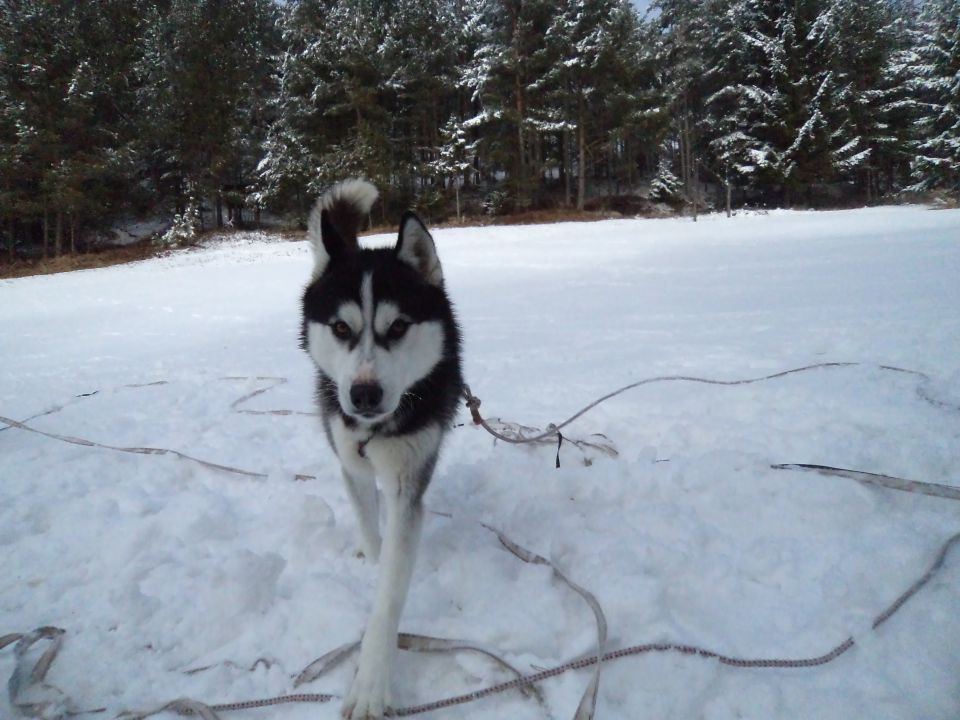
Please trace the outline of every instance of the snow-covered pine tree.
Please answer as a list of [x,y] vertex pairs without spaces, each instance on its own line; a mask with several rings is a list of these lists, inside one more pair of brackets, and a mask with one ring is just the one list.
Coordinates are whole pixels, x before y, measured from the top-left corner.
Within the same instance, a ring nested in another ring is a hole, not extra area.
[[[251,201],[257,207],[271,207],[279,212],[293,209],[299,218],[305,219],[308,211],[308,196],[306,189],[312,177],[312,171],[317,163],[304,129],[311,110],[306,98],[290,89],[299,84],[296,78],[298,67],[288,50],[279,60],[277,92],[269,101],[272,120],[267,131],[262,149],[262,157],[256,168],[256,182]],[[284,28],[290,27],[285,21]]]
[[673,204],[679,203],[684,198],[684,189],[682,181],[672,172],[671,165],[669,158],[671,154],[669,148],[664,148],[660,154],[657,171],[650,183],[650,199]]
[[757,4],[749,0],[734,0],[716,19],[714,52],[710,53],[713,63],[705,69],[704,78],[708,91],[705,101],[705,115],[701,127],[708,151],[708,162],[711,170],[723,179],[725,185],[757,188],[771,158],[775,155],[763,130],[774,120],[777,98],[770,78],[769,59],[775,54],[768,23]]
[[915,155],[912,168],[913,181],[912,190],[923,191],[941,188],[954,192],[960,191],[960,5],[954,0],[930,0],[921,8],[911,83],[919,111],[917,126],[919,136],[914,146]]
[[531,119],[537,114],[538,92],[530,87],[540,73],[544,35],[556,8],[552,0],[469,0],[465,5],[465,40],[476,47],[461,73],[460,86],[469,91],[473,107],[466,125],[483,137],[479,149],[483,176],[489,182],[499,177],[509,180],[509,195],[504,205],[525,206],[529,204],[540,177],[543,153],[540,134]]
[[109,0],[99,3],[74,3],[25,0],[15,3],[0,3],[0,69],[3,107],[0,116],[1,167],[10,245],[14,235],[38,238],[44,252],[75,251],[85,236],[105,227],[127,205],[137,201],[136,169],[133,158],[138,126],[133,106],[138,79],[132,67],[139,40],[142,3]]
[[867,200],[897,192],[908,184],[913,142],[916,133],[915,124],[919,108],[911,88],[912,71],[917,59],[913,47],[916,13],[911,0],[897,0],[884,4],[891,19],[884,31],[887,41],[887,46],[876,82],[868,97],[873,111],[870,116],[873,131],[866,135],[872,151],[868,171]]
[[430,168],[444,183],[452,186],[455,194],[455,204],[457,219],[461,219],[460,189],[463,183],[466,173],[472,169],[474,156],[476,152],[476,142],[471,142],[468,137],[468,132],[463,122],[458,119],[456,115],[451,115],[440,131],[440,139],[441,143],[438,148],[437,157],[429,163]]
[[384,70],[385,89],[391,109],[390,126],[384,129],[390,136],[390,165],[394,173],[399,175],[401,188],[388,188],[387,192],[401,191],[402,201],[408,205],[427,191],[432,192],[433,176],[430,164],[435,158],[436,148],[441,144],[440,129],[448,116],[457,81],[456,65],[458,36],[453,6],[449,0],[397,0],[389,5],[381,56]]
[[809,198],[812,186],[832,180],[840,168],[850,171],[866,158],[843,108],[851,99],[851,90],[843,72],[830,65],[834,52],[831,15],[826,0],[800,0],[786,8],[772,0],[737,0],[728,7],[717,24],[716,58],[705,74],[711,93],[706,97],[707,121],[701,126],[717,167],[714,171],[748,186],[763,200],[791,200],[801,195]]
[[701,2],[694,0],[656,0],[651,6],[657,13],[656,21],[660,28],[657,53],[665,78],[664,90],[669,107],[674,141],[663,144],[661,148],[675,148],[676,169],[688,201],[696,205],[698,201],[699,175],[698,168],[701,152],[700,135],[707,117],[704,106],[705,99],[711,94],[705,83],[709,77],[707,72],[712,64],[711,55],[718,42],[717,37],[720,0]]
[[265,104],[272,51],[264,45],[264,33],[275,25],[275,7],[270,0],[235,0],[227,4],[216,0],[173,0],[166,8],[150,4],[139,69],[144,81],[140,96],[140,113],[152,121],[143,127],[143,144],[150,148],[151,173],[165,179],[162,185],[172,197],[180,215],[184,210],[188,193],[194,193],[198,201],[213,200],[216,205],[216,222],[220,225],[223,194],[236,186],[241,196],[259,161],[259,142],[255,153],[244,147],[245,138],[262,136],[258,112]]
[[[22,201],[22,190],[18,187],[17,168],[19,159],[17,155],[17,117],[10,87],[10,79],[0,60],[0,245],[6,250],[9,260],[13,262],[17,242],[18,206]],[[4,15],[0,13],[0,38],[9,35],[9,29],[2,27],[7,21]]]
[[881,154],[889,144],[888,129],[883,118],[883,109],[893,97],[892,88],[883,86],[884,68],[895,47],[895,21],[887,0],[828,0],[826,7],[815,20],[808,34],[826,71],[831,73],[833,91],[825,103],[826,139],[832,174],[824,179],[853,181],[863,196],[870,198],[875,195],[878,185],[876,180]]
[[640,56],[636,46],[637,30],[633,10],[620,0],[566,0],[561,2],[546,32],[544,47],[537,53],[539,74],[532,78],[529,88],[543,100],[535,113],[534,127],[541,132],[575,133],[577,180],[577,209],[584,208],[589,161],[588,148],[592,140],[609,141],[595,125],[614,133],[636,111],[636,98],[630,86]]
[[830,180],[833,171],[832,146],[835,141],[831,121],[842,86],[829,64],[826,52],[827,44],[819,45],[814,28],[823,8],[817,0],[801,0],[792,5],[778,20],[774,51],[777,61],[773,69],[774,88],[779,101],[772,129],[773,145],[778,161],[779,183],[783,193],[782,200],[788,207],[799,199],[811,202],[814,185]]

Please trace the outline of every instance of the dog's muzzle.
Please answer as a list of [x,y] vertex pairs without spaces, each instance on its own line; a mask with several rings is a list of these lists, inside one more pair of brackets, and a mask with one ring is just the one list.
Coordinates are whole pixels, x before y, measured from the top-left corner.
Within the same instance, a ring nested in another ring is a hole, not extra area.
[[383,398],[383,388],[377,383],[366,382],[362,383],[356,383],[351,386],[349,396],[356,414],[363,416],[372,418],[381,414],[380,404]]

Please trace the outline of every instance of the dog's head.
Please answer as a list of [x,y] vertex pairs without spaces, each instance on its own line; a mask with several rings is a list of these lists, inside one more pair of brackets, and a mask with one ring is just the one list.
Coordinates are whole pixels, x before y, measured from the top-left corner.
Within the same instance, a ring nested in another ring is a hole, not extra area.
[[[308,236],[312,243],[315,263],[313,278],[303,297],[303,344],[323,375],[329,380],[323,392],[334,395],[341,411],[359,424],[374,425],[390,418],[411,394],[416,383],[428,377],[438,364],[454,350],[449,334],[453,321],[443,286],[443,275],[432,237],[418,217],[410,211],[403,215],[394,248],[360,249],[356,234],[378,193],[374,187],[365,181],[348,181],[333,188],[319,200],[310,217]],[[324,398],[329,407],[332,398]]]

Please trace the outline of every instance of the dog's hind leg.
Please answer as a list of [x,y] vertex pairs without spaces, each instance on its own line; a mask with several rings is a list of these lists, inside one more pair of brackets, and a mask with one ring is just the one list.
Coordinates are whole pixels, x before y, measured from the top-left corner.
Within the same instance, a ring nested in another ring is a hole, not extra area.
[[393,663],[396,653],[400,617],[405,603],[415,562],[423,518],[422,496],[430,479],[439,443],[439,432],[427,432],[429,437],[419,437],[414,441],[391,438],[371,442],[367,451],[383,483],[383,495],[386,508],[386,522],[380,558],[380,567],[372,611],[362,640],[356,677],[342,709],[343,716],[352,720],[380,719],[389,706]]

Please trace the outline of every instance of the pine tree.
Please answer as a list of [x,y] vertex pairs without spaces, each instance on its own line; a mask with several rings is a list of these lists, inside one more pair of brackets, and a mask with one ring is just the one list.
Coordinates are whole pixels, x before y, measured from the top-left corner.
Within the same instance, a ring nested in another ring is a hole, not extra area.
[[[10,260],[14,258],[17,241],[17,222],[19,218],[19,208],[22,202],[21,190],[18,186],[17,169],[20,163],[17,153],[17,141],[18,137],[14,101],[11,93],[9,76],[0,59],[0,245],[6,249]],[[10,37],[9,21],[6,14],[0,14],[0,38]]]
[[268,206],[279,211],[293,209],[300,219],[305,220],[308,211],[309,197],[316,194],[316,188],[310,189],[318,162],[317,142],[318,112],[311,98],[315,78],[306,55],[315,34],[315,21],[323,9],[315,3],[292,2],[283,7],[279,21],[281,52],[276,59],[276,93],[269,99],[271,120],[264,143],[263,156],[256,169],[258,188],[254,193],[253,200],[258,206]]
[[[877,5],[867,0],[803,0],[786,7],[770,0],[739,0],[730,5],[717,24],[716,60],[706,73],[707,82],[715,88],[706,100],[707,118],[703,131],[720,174],[769,198],[778,196],[789,204],[798,195],[811,199],[813,188],[854,176],[866,167],[873,152],[871,144],[881,131],[873,121],[874,90],[883,62],[883,37],[873,38],[878,22]],[[874,13],[861,19],[874,46],[859,59],[854,49],[863,38],[852,37],[857,13]]]
[[441,142],[436,159],[430,163],[430,167],[445,183],[449,182],[454,187],[457,219],[461,219],[460,189],[464,176],[473,166],[473,158],[476,152],[476,143],[468,140],[467,131],[462,122],[455,115],[451,115],[441,130],[440,135]]
[[511,130],[511,108],[503,77],[509,53],[509,34],[500,11],[499,0],[465,0],[461,13],[461,30],[459,40],[463,50],[463,60],[458,67],[456,84],[464,109],[464,128],[478,137],[478,172],[483,181],[490,182],[495,175],[518,162],[517,133]]
[[883,152],[889,148],[888,126],[884,123],[883,114],[894,94],[891,85],[884,86],[885,69],[896,42],[896,25],[887,0],[829,0],[826,10],[815,20],[809,34],[827,72],[831,73],[833,91],[826,114],[829,135],[827,151],[830,157],[832,174],[837,180],[853,180],[869,198],[878,190],[876,175]]
[[888,45],[877,82],[871,94],[873,131],[869,138],[872,150],[867,188],[869,197],[897,192],[908,184],[916,119],[919,115],[919,107],[911,88],[912,73],[917,57],[913,49],[913,28],[916,18],[910,0],[889,5],[890,22],[885,30],[888,38]]
[[472,108],[465,124],[483,137],[479,148],[481,173],[490,183],[499,174],[509,177],[510,200],[520,208],[529,205],[539,178],[544,155],[540,134],[532,118],[536,115],[536,93],[530,88],[539,73],[537,65],[541,60],[544,35],[555,5],[547,0],[469,0],[465,5],[464,39],[472,51],[467,65],[460,70],[459,86],[469,93]]
[[910,189],[922,191],[940,188],[956,192],[960,189],[960,7],[951,0],[929,0],[921,12],[911,84],[920,112],[917,126],[920,136],[915,144],[915,157],[912,170],[914,182]]
[[3,76],[3,141],[4,191],[22,232],[29,236],[39,231],[45,255],[52,248],[55,253],[76,250],[85,236],[103,227],[130,202],[134,173],[132,144],[137,132],[132,107],[137,78],[132,72],[140,20],[140,3],[109,0],[99,3],[80,3],[27,0],[0,5],[0,72]]
[[389,127],[385,129],[391,139],[391,163],[394,168],[403,168],[407,193],[411,196],[417,196],[434,182],[429,167],[440,141],[440,129],[449,112],[456,81],[456,27],[453,8],[447,0],[397,0],[391,7],[386,23],[382,52],[382,61],[386,76],[384,82],[393,116]]
[[541,72],[530,87],[544,96],[534,126],[538,131],[576,133],[577,209],[583,209],[586,197],[589,141],[601,134],[591,125],[603,123],[610,133],[621,129],[636,109],[636,98],[631,92],[632,69],[640,56],[636,47],[637,31],[633,11],[618,0],[568,0],[561,4],[547,31],[543,50],[539,55]]
[[673,140],[661,146],[675,148],[680,179],[687,199],[696,207],[699,184],[700,138],[704,123],[708,118],[704,105],[709,92],[705,83],[709,77],[710,51],[717,43],[717,1],[702,3],[695,0],[658,0],[651,6],[659,12],[658,23],[661,30],[658,46],[658,61],[664,67],[665,77],[664,91],[670,110]]
[[753,185],[763,160],[771,154],[757,127],[771,118],[771,98],[764,86],[767,43],[757,43],[758,27],[763,19],[753,2],[738,0],[717,16],[715,52],[711,64],[704,70],[704,79],[709,89],[704,100],[705,110],[702,128],[708,153],[708,167],[720,177],[728,188],[732,185]]
[[154,6],[148,17],[140,70],[145,80],[140,96],[141,113],[152,120],[144,132],[144,154],[148,156],[152,173],[163,194],[171,197],[181,215],[188,198],[213,199],[216,204],[216,224],[222,226],[222,205],[228,193],[233,193],[235,200],[245,196],[245,189],[260,158],[245,145],[246,138],[263,134],[259,126],[268,88],[271,50],[267,35],[274,25],[274,5],[268,0],[171,0],[168,7]]

